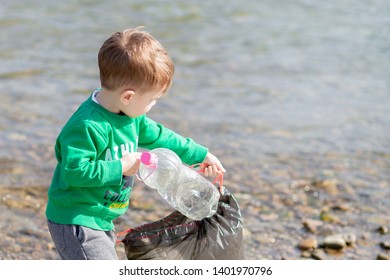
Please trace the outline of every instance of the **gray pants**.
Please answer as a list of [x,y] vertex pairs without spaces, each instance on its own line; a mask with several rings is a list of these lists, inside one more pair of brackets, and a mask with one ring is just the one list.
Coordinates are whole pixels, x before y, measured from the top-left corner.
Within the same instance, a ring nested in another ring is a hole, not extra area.
[[51,236],[58,251],[62,259],[67,260],[114,260],[118,259],[115,248],[116,238],[114,231],[105,231],[95,230],[87,227],[76,225],[63,225],[48,221],[48,226]]

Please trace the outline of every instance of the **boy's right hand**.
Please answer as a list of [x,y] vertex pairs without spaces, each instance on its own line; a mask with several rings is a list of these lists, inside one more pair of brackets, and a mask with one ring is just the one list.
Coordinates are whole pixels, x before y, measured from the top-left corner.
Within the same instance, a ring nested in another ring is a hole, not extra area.
[[125,176],[132,176],[136,174],[140,166],[140,163],[141,153],[137,152],[133,153],[129,153],[123,156],[120,160],[122,164],[122,174]]

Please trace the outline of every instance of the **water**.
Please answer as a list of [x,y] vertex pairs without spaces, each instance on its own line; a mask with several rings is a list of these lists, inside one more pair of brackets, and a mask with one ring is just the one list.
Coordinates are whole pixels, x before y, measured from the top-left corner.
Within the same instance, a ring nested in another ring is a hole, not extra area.
[[[0,9],[0,95],[0,186],[8,187],[48,186],[54,166],[53,144],[60,129],[70,115],[92,90],[99,86],[96,55],[102,42],[112,33],[132,26],[143,25],[166,46],[174,61],[176,69],[174,86],[149,115],[184,135],[192,137],[218,155],[228,171],[224,180],[249,206],[243,211],[250,221],[261,223],[248,209],[279,210],[279,221],[283,224],[283,213],[287,213],[285,200],[309,197],[309,203],[318,208],[332,196],[318,188],[307,192],[299,187],[299,181],[313,182],[331,178],[337,180],[337,199],[344,199],[358,208],[355,222],[363,227],[377,222],[388,223],[390,168],[390,94],[389,90],[390,64],[390,2],[385,0],[372,0],[369,4],[364,0],[320,1],[177,1],[17,1],[3,0]],[[263,200],[268,195],[281,197],[284,202],[279,206],[272,200]],[[366,205],[370,211],[365,211],[360,205]],[[295,214],[297,220],[305,215]],[[359,215],[364,221],[357,222]],[[245,199],[247,193],[253,198]]]

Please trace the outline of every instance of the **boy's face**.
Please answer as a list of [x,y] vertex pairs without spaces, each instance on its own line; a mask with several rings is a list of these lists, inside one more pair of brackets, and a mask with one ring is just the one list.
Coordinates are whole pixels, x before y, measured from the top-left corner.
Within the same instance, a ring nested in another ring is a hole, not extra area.
[[147,113],[156,103],[157,101],[163,94],[162,92],[147,92],[143,93],[139,92],[134,92],[134,93],[131,97],[128,104],[123,108],[123,112],[127,115],[134,118]]

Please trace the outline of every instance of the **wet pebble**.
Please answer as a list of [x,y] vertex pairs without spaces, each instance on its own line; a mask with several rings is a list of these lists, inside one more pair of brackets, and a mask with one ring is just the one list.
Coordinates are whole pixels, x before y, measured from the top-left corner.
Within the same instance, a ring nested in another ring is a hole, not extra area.
[[379,255],[378,253],[377,259],[380,260],[390,260],[390,256],[389,254],[381,253]]
[[341,250],[345,248],[346,246],[347,245],[345,240],[341,234],[335,234],[337,235],[333,235],[327,236],[324,240],[324,247],[327,248],[335,250]]
[[390,241],[384,241],[380,243],[380,245],[383,249],[390,250]]
[[346,203],[337,203],[339,204],[335,204],[331,207],[332,209],[333,210],[345,212],[349,211],[353,208],[351,206]]
[[303,220],[303,225],[309,232],[314,233],[314,234],[318,232],[318,228],[323,225],[323,222],[319,220],[308,219],[304,221]]
[[327,222],[337,224],[341,223],[340,222],[340,218],[337,216],[329,212],[325,211],[321,211],[320,216],[320,217],[323,222]]
[[301,250],[307,250],[314,249],[318,246],[318,242],[316,238],[314,237],[311,237],[301,240],[298,246]]
[[388,232],[388,228],[386,226],[380,225],[382,226],[378,227],[377,231],[381,234],[387,234]]
[[261,244],[271,244],[276,242],[276,239],[274,237],[266,235],[259,235],[261,236],[256,236],[254,237],[255,241],[259,242]]
[[343,237],[346,243],[346,245],[351,246],[356,243],[356,241],[357,239],[355,234],[348,233],[350,234],[343,234]]
[[307,251],[302,251],[301,253],[301,257],[304,258],[310,258],[311,256],[311,252],[306,250]]
[[313,259],[320,260],[326,260],[327,258],[327,256],[324,250],[320,249],[318,249],[314,250],[311,254],[311,256]]

